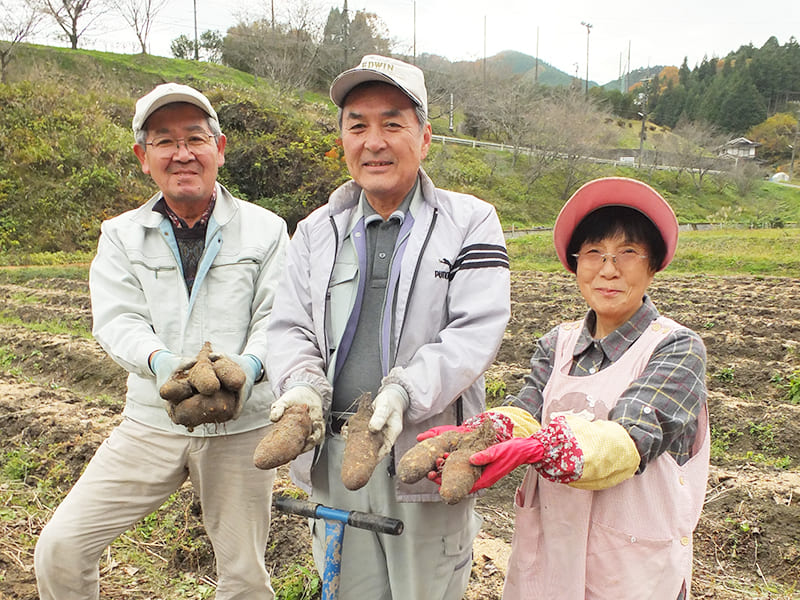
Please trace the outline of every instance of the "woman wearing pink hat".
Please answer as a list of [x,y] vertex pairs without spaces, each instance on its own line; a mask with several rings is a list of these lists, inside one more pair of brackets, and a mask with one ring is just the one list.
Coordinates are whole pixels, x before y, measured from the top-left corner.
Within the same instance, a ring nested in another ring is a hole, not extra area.
[[[465,430],[489,416],[495,422],[500,442],[472,456],[471,463],[485,467],[473,491],[490,486],[520,465],[530,465],[516,496],[515,530],[503,599],[648,599],[671,600],[689,598],[692,568],[692,538],[704,501],[709,457],[709,435],[705,380],[706,351],[698,334],[661,315],[645,292],[656,273],[667,266],[675,253],[679,224],[669,204],[647,184],[628,178],[603,178],[586,183],[566,202],[555,223],[553,240],[563,266],[576,275],[578,287],[590,309],[583,320],[559,325],[539,340],[523,390],[503,406],[477,416],[460,427]],[[419,435],[420,440],[441,433],[441,427]]]

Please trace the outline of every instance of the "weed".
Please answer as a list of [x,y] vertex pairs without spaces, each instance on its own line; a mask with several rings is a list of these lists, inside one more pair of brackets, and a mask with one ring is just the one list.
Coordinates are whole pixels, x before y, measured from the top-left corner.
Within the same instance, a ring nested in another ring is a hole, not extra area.
[[713,426],[711,427],[711,456],[717,458],[724,456],[728,451],[731,445],[742,433],[733,428],[726,430],[720,430]]
[[285,573],[272,579],[276,594],[276,600],[310,600],[316,596],[321,588],[321,581],[318,575],[314,569],[304,565],[295,564],[289,567]]
[[4,476],[11,480],[24,482],[27,480],[29,472],[39,466],[38,462],[27,448],[20,448],[8,451],[0,462],[2,463],[2,471]]
[[13,362],[17,358],[13,351],[10,347],[6,346],[0,346],[0,369],[6,370],[10,369]]
[[798,369],[789,376],[785,385],[787,389],[786,398],[791,404],[800,404],[800,369]]
[[488,379],[485,384],[486,392],[486,398],[487,406],[492,407],[497,405],[505,398],[506,392],[506,385],[504,381],[497,379]]
[[715,378],[722,382],[731,382],[734,380],[735,370],[734,366],[730,365],[732,366],[722,368],[714,374]]

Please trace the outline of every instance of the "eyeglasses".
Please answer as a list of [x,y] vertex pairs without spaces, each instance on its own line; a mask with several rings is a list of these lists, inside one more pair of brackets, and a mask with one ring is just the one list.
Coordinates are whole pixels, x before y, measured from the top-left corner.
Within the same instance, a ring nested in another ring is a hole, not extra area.
[[639,259],[645,259],[649,256],[645,254],[640,254],[633,249],[626,249],[617,254],[603,253],[595,249],[591,249],[580,253],[576,253],[571,255],[580,263],[586,267],[591,268],[600,268],[609,257],[615,265],[621,269],[627,268],[637,264]]
[[204,132],[197,132],[183,138],[176,139],[166,136],[154,138],[151,142],[146,142],[145,144],[152,147],[153,151],[163,155],[172,154],[180,149],[180,143],[183,142],[187,149],[191,152],[196,152],[204,149],[214,140],[216,140],[216,136],[211,135]]

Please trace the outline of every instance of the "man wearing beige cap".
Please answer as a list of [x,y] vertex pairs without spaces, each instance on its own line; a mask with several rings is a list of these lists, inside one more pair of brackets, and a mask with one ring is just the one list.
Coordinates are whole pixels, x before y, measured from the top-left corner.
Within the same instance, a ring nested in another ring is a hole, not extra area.
[[[397,537],[349,527],[343,539],[338,600],[454,600],[462,598],[471,572],[472,542],[482,522],[474,510],[474,497],[452,506],[443,504],[436,485],[427,480],[405,485],[396,476],[397,461],[416,441],[416,435],[436,425],[457,424],[483,410],[485,397],[483,373],[495,358],[509,315],[509,268],[502,231],[494,207],[474,197],[436,188],[421,166],[431,144],[431,127],[427,121],[427,94],[421,69],[393,58],[371,55],[335,79],[329,93],[339,109],[342,148],[352,180],[333,192],[328,203],[300,222],[288,249],[287,264],[270,321],[267,369],[278,400],[273,405],[270,417],[277,421],[288,406],[306,404],[314,421],[304,454],[292,463],[292,477],[316,502],[336,508],[379,514],[403,520],[404,532]],[[356,490],[344,486],[340,473],[345,442],[341,431],[361,392],[372,393],[374,413],[368,427],[383,436],[382,457],[366,485]],[[326,546],[324,522],[311,521],[314,555],[318,570],[323,571]]]
[[[215,111],[207,97],[191,87],[167,82],[138,100],[133,121],[134,153],[160,190],[145,205],[103,222],[97,252],[89,273],[94,336],[110,356],[129,373],[123,419],[99,449],[40,535],[34,555],[37,580],[41,600],[97,599],[99,594],[98,560],[112,540],[157,508],[189,478],[202,506],[203,521],[214,548],[217,566],[216,600],[237,599],[271,600],[274,596],[264,562],[275,471],[256,470],[251,457],[268,424],[267,412],[273,397],[263,371],[267,345],[266,326],[288,239],[285,222],[271,212],[233,197],[216,179],[226,145]],[[206,341],[210,342],[214,358],[229,357],[244,373],[244,382],[233,395],[226,414],[187,423],[176,404],[160,398],[161,385],[177,370],[190,365]]]

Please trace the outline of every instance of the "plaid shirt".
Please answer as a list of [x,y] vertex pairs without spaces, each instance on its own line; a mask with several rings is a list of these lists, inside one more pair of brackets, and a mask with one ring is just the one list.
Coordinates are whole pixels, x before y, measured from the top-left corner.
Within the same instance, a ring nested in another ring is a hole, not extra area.
[[[641,458],[638,472],[642,472],[648,463],[666,451],[680,464],[684,464],[690,457],[697,430],[697,417],[705,402],[707,393],[705,379],[706,351],[700,336],[685,327],[670,333],[655,349],[643,373],[629,385],[609,414],[607,419],[617,422],[627,430],[634,442]],[[592,374],[609,366],[619,359],[659,315],[651,300],[645,295],[644,302],[631,319],[603,339],[596,340],[592,337],[596,316],[591,309],[587,315],[575,349],[570,375],[579,377]],[[543,401],[542,393],[553,369],[558,331],[558,326],[540,339],[531,361],[531,371],[525,378],[525,384],[517,396],[509,396],[505,403],[523,408],[541,421]]]

